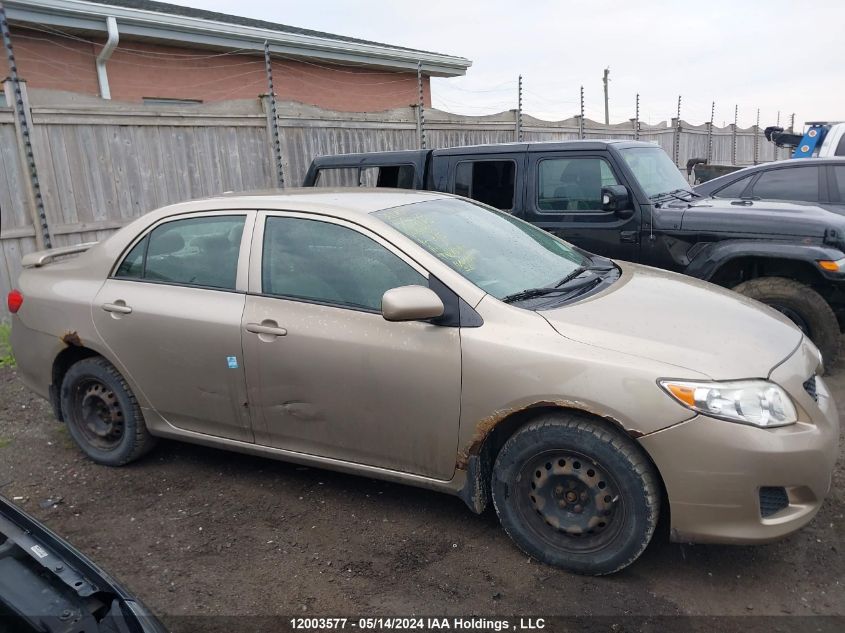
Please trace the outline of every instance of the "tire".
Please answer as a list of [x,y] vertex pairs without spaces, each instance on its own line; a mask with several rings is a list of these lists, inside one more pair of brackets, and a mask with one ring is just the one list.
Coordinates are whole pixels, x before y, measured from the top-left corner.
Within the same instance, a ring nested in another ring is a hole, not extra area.
[[136,398],[121,375],[108,361],[101,357],[91,357],[79,361],[70,367],[62,382],[60,396],[61,409],[71,437],[88,457],[97,463],[109,466],[122,466],[137,459],[149,451],[155,444],[155,438],[149,434]]
[[661,493],[659,478],[644,452],[633,440],[604,421],[579,412],[561,412],[542,416],[525,426],[508,439],[496,458],[492,479],[493,502],[503,528],[520,549],[536,560],[580,574],[605,575],[619,571],[637,559],[651,540],[659,517]]
[[821,352],[826,366],[831,366],[838,356],[841,336],[837,318],[827,301],[811,287],[792,279],[776,277],[763,277],[744,282],[735,287],[734,291],[764,303],[781,312],[796,324],[815,344]]

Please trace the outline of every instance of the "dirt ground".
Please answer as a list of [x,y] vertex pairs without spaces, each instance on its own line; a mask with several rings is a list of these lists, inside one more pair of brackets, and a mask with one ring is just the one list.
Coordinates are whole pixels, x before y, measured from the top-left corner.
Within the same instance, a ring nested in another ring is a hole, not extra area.
[[[760,619],[746,616],[845,616],[845,469],[840,458],[830,497],[812,524],[781,543],[754,547],[694,546],[670,544],[664,527],[640,560],[621,573],[605,578],[579,577],[530,561],[507,539],[493,513],[475,517],[457,498],[418,489],[174,442],[161,442],[155,451],[138,463],[117,470],[96,465],[82,456],[45,402],[29,393],[18,380],[14,369],[0,369],[0,493],[21,505],[112,573],[176,631],[200,630],[204,620],[188,620],[185,615],[375,616],[380,615],[515,615],[613,616],[605,630],[625,631],[626,616],[739,615],[746,624]],[[845,420],[845,366],[838,366],[828,380]],[[750,630],[712,621],[706,630]],[[786,627],[792,630],[818,630],[821,617],[810,626]],[[44,500],[62,498],[56,507],[41,507]],[[249,630],[241,624],[228,630]]]

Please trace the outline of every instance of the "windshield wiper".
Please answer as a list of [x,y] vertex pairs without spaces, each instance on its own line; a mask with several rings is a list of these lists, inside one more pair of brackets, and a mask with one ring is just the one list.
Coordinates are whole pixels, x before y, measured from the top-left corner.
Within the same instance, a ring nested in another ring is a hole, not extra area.
[[537,297],[555,293],[568,292],[574,290],[579,290],[586,286],[590,285],[601,278],[599,277],[589,280],[585,283],[580,283],[574,287],[565,288],[564,286],[573,280],[586,272],[608,272],[616,268],[612,266],[579,266],[559,281],[553,286],[535,288],[531,288],[505,296],[500,300],[506,303],[511,303]]
[[[703,196],[689,189],[682,188],[666,192],[658,193],[648,197],[649,199],[656,202],[661,201],[666,198],[673,197],[685,202],[689,202],[694,197],[702,198]],[[685,198],[680,195],[681,193],[688,194],[691,198]]]

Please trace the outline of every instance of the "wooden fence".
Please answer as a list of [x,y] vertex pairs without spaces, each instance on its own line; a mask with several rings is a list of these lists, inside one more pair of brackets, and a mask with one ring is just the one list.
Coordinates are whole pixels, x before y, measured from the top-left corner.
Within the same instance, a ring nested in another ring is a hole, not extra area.
[[[163,107],[113,102],[69,93],[34,90],[27,97],[34,157],[52,245],[58,246],[102,239],[131,219],[162,205],[228,191],[247,191],[273,187],[275,173],[265,104],[260,98],[203,105]],[[339,113],[297,103],[280,102],[279,111],[284,174],[287,185],[299,185],[313,157],[322,154],[418,148],[419,141],[418,121],[414,107],[375,113]],[[21,257],[39,247],[39,222],[29,193],[29,176],[23,165],[13,108],[0,108],[0,298],[14,285],[19,274]],[[425,114],[428,148],[514,141],[518,133],[514,111],[479,117],[461,116],[430,109]],[[708,133],[706,125],[697,126],[682,122],[680,134],[676,122],[641,126],[640,140],[656,142],[672,157],[677,141],[679,165],[684,165],[688,157],[707,157]],[[754,156],[755,129],[713,128],[711,138],[713,162],[730,163],[735,141],[737,164],[751,164]],[[581,129],[577,117],[554,123],[523,116],[523,139],[528,142],[579,138]],[[585,138],[635,138],[631,122],[608,126],[585,119],[583,133]],[[774,147],[757,134],[758,160],[778,158]]]

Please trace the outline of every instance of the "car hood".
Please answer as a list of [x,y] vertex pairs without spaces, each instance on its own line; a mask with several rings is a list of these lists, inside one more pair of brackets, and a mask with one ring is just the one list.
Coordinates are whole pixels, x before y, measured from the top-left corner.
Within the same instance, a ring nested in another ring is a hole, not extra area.
[[583,343],[657,361],[678,368],[675,378],[684,378],[684,369],[718,380],[765,377],[797,348],[803,336],[799,329],[778,312],[758,302],[711,284],[677,274],[635,264],[616,262],[623,269],[620,278],[606,290],[583,301],[539,312],[561,335]]
[[841,215],[809,203],[782,202],[767,200],[738,200],[707,198],[695,202],[684,210],[680,227],[684,231],[694,231],[713,232],[715,227],[719,227],[717,232],[804,237],[824,238],[828,229],[836,230],[840,236],[845,232],[845,219]]

